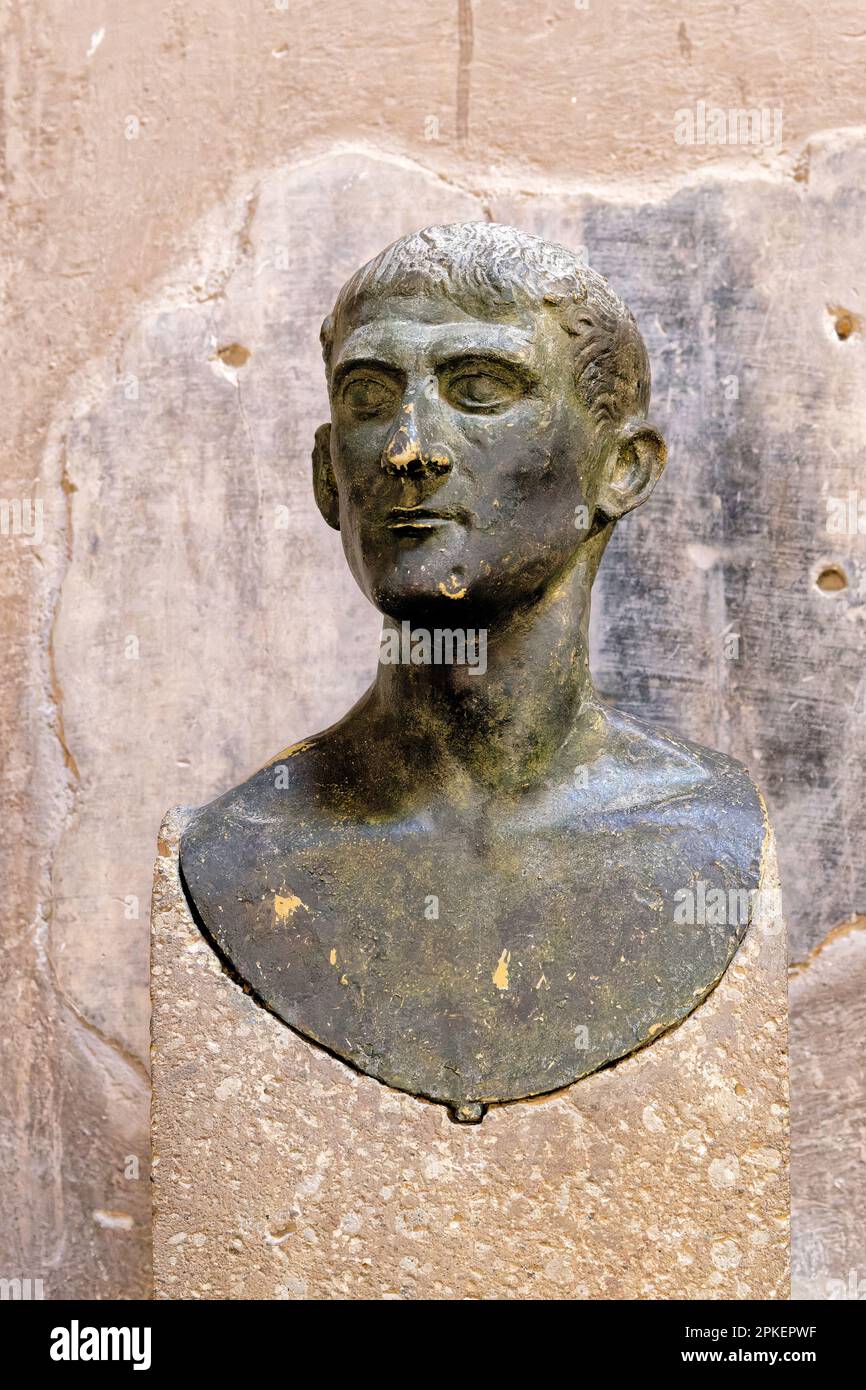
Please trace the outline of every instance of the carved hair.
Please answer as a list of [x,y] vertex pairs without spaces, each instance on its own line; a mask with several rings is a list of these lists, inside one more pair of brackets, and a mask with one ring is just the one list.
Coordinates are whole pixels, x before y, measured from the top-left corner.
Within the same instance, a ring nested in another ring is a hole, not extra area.
[[632,314],[604,279],[565,248],[505,224],[478,222],[430,227],[400,238],[359,269],[342,288],[333,310],[322,325],[321,340],[327,369],[338,328],[365,297],[410,296],[437,291],[468,311],[551,306],[574,342],[575,380],[598,426],[612,426],[646,414],[650,397],[650,368],[645,346]]

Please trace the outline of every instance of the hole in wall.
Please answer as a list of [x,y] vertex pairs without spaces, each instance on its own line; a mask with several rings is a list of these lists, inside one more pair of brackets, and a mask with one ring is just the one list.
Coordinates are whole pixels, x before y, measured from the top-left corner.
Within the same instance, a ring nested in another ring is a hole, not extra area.
[[816,586],[824,593],[832,594],[847,588],[848,581],[844,570],[836,564],[822,566],[815,580]]
[[217,354],[220,360],[228,366],[236,368],[242,367],[248,360],[251,354],[250,350],[238,343],[234,342],[218,349]]
[[835,306],[828,306],[828,312],[832,317],[837,338],[841,341],[845,341],[855,334],[859,333],[862,327],[862,318],[853,312],[839,305]]

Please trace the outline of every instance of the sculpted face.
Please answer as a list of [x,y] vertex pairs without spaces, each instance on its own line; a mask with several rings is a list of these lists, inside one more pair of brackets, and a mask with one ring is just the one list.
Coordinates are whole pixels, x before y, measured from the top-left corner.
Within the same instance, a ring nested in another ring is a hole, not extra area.
[[453,622],[456,611],[479,613],[507,610],[542,589],[571,559],[589,527],[580,524],[595,508],[593,480],[605,444],[575,386],[572,343],[551,311],[511,308],[488,317],[473,316],[439,294],[409,298],[395,296],[365,300],[334,343],[330,381],[332,419],[328,456],[317,465],[329,473],[330,487],[316,487],[327,520],[339,526],[348,563],[361,589],[380,610],[397,619],[434,609]]

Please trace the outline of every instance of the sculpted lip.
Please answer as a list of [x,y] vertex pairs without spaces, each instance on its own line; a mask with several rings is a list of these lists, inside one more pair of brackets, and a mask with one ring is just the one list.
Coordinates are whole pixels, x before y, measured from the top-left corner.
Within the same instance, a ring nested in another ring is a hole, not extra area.
[[449,508],[433,509],[421,506],[414,507],[397,507],[390,510],[387,514],[385,525],[391,530],[408,531],[429,530],[438,528],[450,522],[467,522],[471,519],[469,513],[459,508]]

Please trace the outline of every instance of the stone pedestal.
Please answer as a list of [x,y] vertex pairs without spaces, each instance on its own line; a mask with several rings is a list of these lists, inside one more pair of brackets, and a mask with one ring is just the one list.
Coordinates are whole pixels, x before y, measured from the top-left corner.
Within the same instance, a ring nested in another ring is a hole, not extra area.
[[[323,1052],[258,1005],[226,971],[190,916],[177,874],[177,844],[186,816],[176,809],[162,825],[155,879],[152,922],[154,1259],[156,1297],[185,1299],[788,1298],[787,1000],[784,931],[769,892],[721,984],[686,1021],[634,1055],[547,1098],[492,1107],[480,1126],[455,1125],[444,1108],[389,1089]],[[777,887],[775,857],[769,845],[762,888]]]

